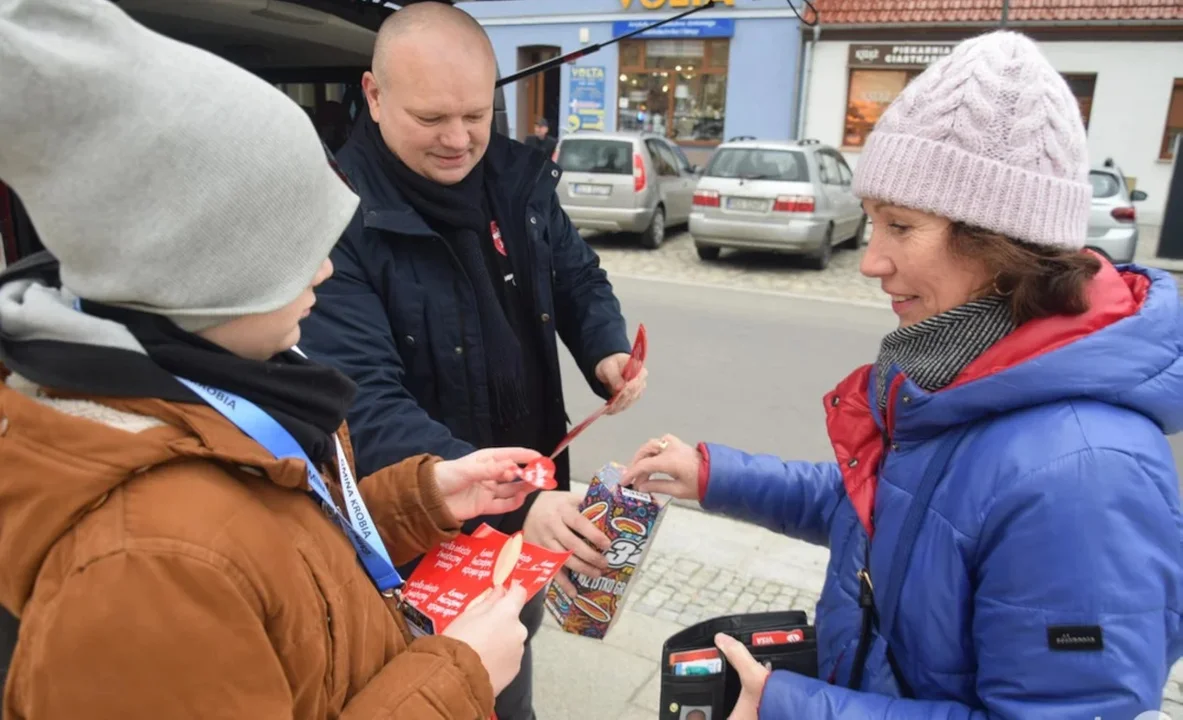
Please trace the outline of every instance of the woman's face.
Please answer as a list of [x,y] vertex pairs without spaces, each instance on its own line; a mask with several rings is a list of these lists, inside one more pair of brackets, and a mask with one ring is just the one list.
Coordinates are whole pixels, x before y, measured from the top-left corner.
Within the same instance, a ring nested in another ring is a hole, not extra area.
[[966,303],[983,295],[983,289],[991,287],[991,278],[985,267],[954,255],[949,248],[950,221],[945,218],[868,199],[863,205],[874,227],[869,245],[859,269],[865,276],[879,279],[884,292],[891,296],[892,308],[899,318],[900,327],[908,326]]
[[241,357],[257,360],[266,360],[297,345],[300,338],[300,322],[309,315],[316,300],[313,290],[333,274],[332,262],[326,258],[311,283],[296,300],[283,307],[268,313],[244,316],[198,333],[199,335]]

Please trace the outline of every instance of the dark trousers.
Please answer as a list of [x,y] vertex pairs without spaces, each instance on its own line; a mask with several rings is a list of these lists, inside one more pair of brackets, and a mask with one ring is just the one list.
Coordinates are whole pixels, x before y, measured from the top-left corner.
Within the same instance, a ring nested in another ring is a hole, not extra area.
[[17,640],[19,631],[19,621],[4,609],[0,607],[0,691],[2,691],[6,681],[6,677]]
[[495,710],[498,720],[537,720],[533,709],[532,656],[531,642],[541,625],[544,618],[545,608],[544,604],[546,592],[544,588],[524,607],[520,617],[528,632],[528,637],[519,675],[505,688],[495,701]]

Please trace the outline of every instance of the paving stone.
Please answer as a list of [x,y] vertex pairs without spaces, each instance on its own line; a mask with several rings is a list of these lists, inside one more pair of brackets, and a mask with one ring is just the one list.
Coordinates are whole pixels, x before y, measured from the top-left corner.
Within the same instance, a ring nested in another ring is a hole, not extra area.
[[693,588],[702,588],[706,587],[716,580],[719,571],[715,568],[705,567],[696,572],[689,578],[688,585]]
[[680,614],[666,607],[657,611],[654,617],[671,622],[676,622],[679,615]]
[[661,588],[657,588],[648,592],[643,598],[642,602],[647,605],[660,607],[664,603],[669,601],[674,595]]
[[1167,683],[1164,689],[1164,697],[1167,699],[1177,703],[1183,704],[1183,689],[1177,681],[1172,680]]

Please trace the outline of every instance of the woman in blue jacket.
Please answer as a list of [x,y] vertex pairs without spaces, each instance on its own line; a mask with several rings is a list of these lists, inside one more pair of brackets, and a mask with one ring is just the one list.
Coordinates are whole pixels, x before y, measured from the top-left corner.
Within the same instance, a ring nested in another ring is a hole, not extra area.
[[876,362],[856,371],[823,399],[836,463],[787,462],[715,445],[689,446],[669,435],[640,449],[626,479],[645,490],[701,500],[703,507],[830,547],[831,559],[816,615],[820,678],[766,671],[724,636],[719,644],[739,667],[745,688],[734,717],[772,719],[1068,718],[1120,720],[1155,716],[1170,667],[1183,653],[1183,525],[1175,466],[1165,436],[1183,427],[1183,315],[1175,282],[1165,273],[1133,266],[1115,267],[1084,250],[1091,199],[1086,138],[1076,101],[1060,76],[1025,36],[1000,31],[967,41],[912,82],[881,118],[860,157],[853,184],[874,224],[861,270],[880,281],[899,317],[899,328],[885,336]]

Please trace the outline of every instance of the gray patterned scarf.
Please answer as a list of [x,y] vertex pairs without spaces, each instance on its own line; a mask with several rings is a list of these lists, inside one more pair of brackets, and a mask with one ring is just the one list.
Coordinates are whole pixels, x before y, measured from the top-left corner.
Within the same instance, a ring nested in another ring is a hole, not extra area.
[[909,326],[899,328],[884,336],[876,363],[876,390],[879,407],[882,411],[887,405],[886,375],[892,364],[897,365],[906,376],[924,390],[932,392],[950,385],[961,371],[993,345],[1015,329],[1006,298],[996,295],[975,300]]

